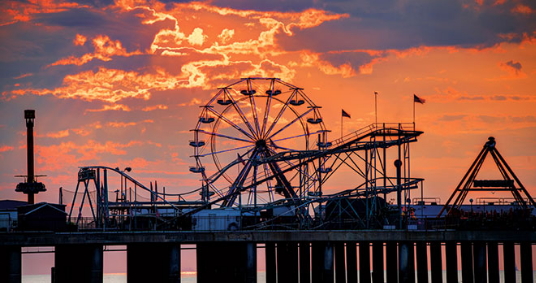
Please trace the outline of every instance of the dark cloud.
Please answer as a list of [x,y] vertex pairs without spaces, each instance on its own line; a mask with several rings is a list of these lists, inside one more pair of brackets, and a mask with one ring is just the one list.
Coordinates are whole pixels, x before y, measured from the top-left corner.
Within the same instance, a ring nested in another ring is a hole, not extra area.
[[511,59],[510,61],[509,61],[505,63],[504,64],[515,69],[519,71],[522,67],[521,63],[512,61]]
[[502,123],[506,121],[508,119],[505,117],[501,117],[485,115],[481,115],[477,117],[482,121],[486,123],[492,123],[490,124],[498,123]]
[[52,26],[77,27],[89,27],[99,29],[106,25],[108,21],[104,14],[98,13],[88,9],[73,9],[57,13],[48,13],[40,14],[36,15],[35,22],[41,24]]
[[345,49],[375,49],[379,50],[394,49],[403,49],[425,45],[430,46],[452,46],[477,48],[488,47],[504,41],[518,42],[523,39],[524,34],[532,34],[536,29],[536,14],[523,14],[511,12],[519,3],[528,6],[535,6],[527,0],[513,2],[509,1],[501,5],[486,4],[479,6],[459,0],[439,0],[435,1],[421,0],[410,1],[392,0],[381,1],[333,1],[315,2],[318,7],[322,7],[332,12],[350,14],[349,18],[326,23],[314,29],[296,30],[296,36],[283,39],[284,45],[291,47],[303,42],[312,50],[320,52]]
[[524,116],[522,117],[512,117],[512,121],[517,123],[518,122],[529,122],[533,123],[536,122],[536,116]]
[[503,101],[507,100],[507,97],[503,95],[495,95],[489,98],[492,100],[499,101]]
[[347,52],[343,53],[326,53],[319,57],[323,60],[329,61],[332,64],[337,67],[339,67],[344,64],[349,64],[354,69],[359,69],[359,67],[366,64],[370,62],[374,57],[364,52]]
[[462,96],[458,99],[461,100],[484,100],[484,97],[482,96]]
[[[285,0],[258,1],[244,0],[235,0],[231,1],[225,0],[214,0],[210,3],[215,6],[232,8],[242,10],[272,11],[289,12],[297,12],[302,11],[315,6],[314,1],[308,0],[295,0],[291,1]],[[186,2],[196,2],[194,1],[183,1]],[[163,1],[166,2],[175,2],[173,1]]]
[[437,120],[439,121],[446,122],[459,121],[464,119],[468,115],[445,115],[443,116],[438,118]]

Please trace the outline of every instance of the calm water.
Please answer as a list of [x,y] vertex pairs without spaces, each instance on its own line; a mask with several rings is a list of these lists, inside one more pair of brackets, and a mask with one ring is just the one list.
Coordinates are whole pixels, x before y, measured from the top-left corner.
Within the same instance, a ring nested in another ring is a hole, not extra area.
[[[50,275],[25,275],[21,278],[23,283],[50,283],[51,281]],[[104,274],[104,283],[126,283],[127,281],[126,274],[123,273],[119,274]],[[183,272],[181,278],[181,282],[186,283],[196,283],[196,272]],[[257,282],[260,283],[266,282],[265,273],[264,271],[258,271],[258,278]],[[518,270],[517,275],[516,282],[521,282],[521,274]],[[502,271],[501,271],[501,277],[500,282],[504,282]],[[446,273],[444,273],[443,279],[444,283],[446,279]],[[461,278],[461,270],[459,273],[459,278]],[[536,270],[534,273],[536,279]]]
[[[21,278],[23,283],[51,283],[51,276],[47,274],[48,275],[25,275]],[[126,274],[123,273],[119,274],[105,274],[103,280],[104,278],[104,283],[126,283],[127,279]],[[181,272],[181,282],[186,283],[196,283],[196,272]],[[261,283],[266,281],[264,271],[258,271],[258,282]]]
[[[47,274],[48,275],[25,275],[21,278],[23,283],[51,283],[51,276]],[[103,279],[105,283],[126,283],[127,279],[126,274],[105,274]],[[192,283],[196,282],[196,274],[191,272],[183,273],[181,277],[181,282],[188,283]]]

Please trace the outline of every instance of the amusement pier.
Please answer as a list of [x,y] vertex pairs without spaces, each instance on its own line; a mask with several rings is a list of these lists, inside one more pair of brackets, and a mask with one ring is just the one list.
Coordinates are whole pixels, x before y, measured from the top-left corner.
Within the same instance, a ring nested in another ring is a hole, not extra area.
[[[25,110],[28,145],[28,174],[15,190],[27,195],[27,202],[0,200],[0,282],[22,282],[22,249],[29,247],[54,247],[54,265],[50,275],[52,282],[103,282],[104,246],[126,246],[127,282],[181,282],[181,257],[185,246],[195,248],[198,282],[258,282],[258,269],[265,270],[266,282],[338,282],[465,282],[533,282],[533,247],[536,241],[535,202],[499,151],[500,142],[491,137],[484,141],[482,149],[445,203],[424,194],[423,178],[411,176],[411,147],[423,133],[412,123],[376,123],[334,139],[324,124],[320,106],[315,104],[301,88],[276,78],[244,78],[216,90],[194,121],[189,144],[192,151],[191,174],[200,181],[198,189],[177,193],[152,182],[145,184],[135,179],[132,169],[97,165],[79,167],[76,185],[71,189],[59,189],[59,203],[35,202],[35,195],[46,191],[45,184],[36,181],[33,157],[33,133],[35,110]],[[497,167],[498,177],[493,179],[478,177],[484,161]],[[330,188],[341,179],[352,185],[336,193]],[[484,197],[491,191],[498,197]]]

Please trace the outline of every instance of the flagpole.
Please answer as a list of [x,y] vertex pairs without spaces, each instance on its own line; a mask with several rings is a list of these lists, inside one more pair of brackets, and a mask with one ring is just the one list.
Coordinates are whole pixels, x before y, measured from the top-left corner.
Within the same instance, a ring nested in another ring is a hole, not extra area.
[[377,116],[377,94],[379,94],[375,91],[374,93],[375,97],[375,119],[376,127],[378,123]]
[[413,124],[415,127],[415,99],[413,99]]

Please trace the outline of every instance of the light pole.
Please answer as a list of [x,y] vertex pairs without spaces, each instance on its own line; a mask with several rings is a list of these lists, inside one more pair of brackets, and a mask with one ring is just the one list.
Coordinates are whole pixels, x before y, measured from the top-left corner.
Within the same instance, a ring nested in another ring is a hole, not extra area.
[[473,199],[472,198],[468,201],[470,201],[471,207],[471,215],[473,212]]

